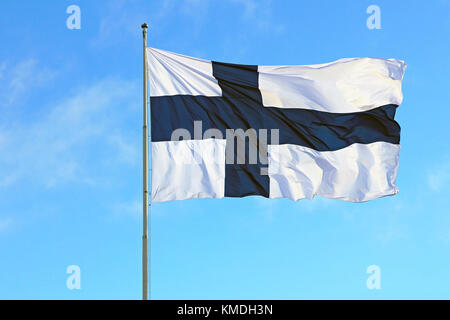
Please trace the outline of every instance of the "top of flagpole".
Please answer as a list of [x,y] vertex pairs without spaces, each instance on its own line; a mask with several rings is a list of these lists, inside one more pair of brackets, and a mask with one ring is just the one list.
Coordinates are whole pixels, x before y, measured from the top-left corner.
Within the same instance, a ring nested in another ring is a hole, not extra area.
[[146,31],[147,27],[148,29],[148,24],[147,23],[143,23],[141,26],[141,29],[142,27],[143,31]]

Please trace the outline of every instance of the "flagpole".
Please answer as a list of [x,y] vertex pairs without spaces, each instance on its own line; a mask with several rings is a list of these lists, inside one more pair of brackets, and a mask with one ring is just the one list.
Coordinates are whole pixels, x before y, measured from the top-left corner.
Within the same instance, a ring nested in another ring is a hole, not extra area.
[[143,36],[143,225],[142,248],[142,300],[149,300],[148,277],[148,131],[147,98],[147,63],[146,59],[147,35],[147,31],[148,25],[145,23],[141,25]]

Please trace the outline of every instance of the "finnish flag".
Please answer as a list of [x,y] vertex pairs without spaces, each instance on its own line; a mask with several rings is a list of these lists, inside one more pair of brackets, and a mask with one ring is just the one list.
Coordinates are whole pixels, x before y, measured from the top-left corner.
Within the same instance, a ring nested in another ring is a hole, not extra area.
[[151,201],[156,202],[200,198],[240,197],[258,195],[270,198],[311,199],[316,195],[328,198],[360,202],[398,193],[396,181],[400,150],[400,127],[394,119],[396,109],[402,102],[401,83],[406,65],[402,60],[371,58],[350,58],[324,64],[297,66],[270,66],[242,65],[203,60],[153,48],[147,48],[151,117]]

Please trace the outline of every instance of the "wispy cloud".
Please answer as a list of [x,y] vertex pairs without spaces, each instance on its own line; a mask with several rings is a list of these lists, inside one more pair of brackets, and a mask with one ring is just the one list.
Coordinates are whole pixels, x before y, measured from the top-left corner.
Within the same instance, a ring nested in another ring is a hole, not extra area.
[[0,81],[3,77],[3,75],[6,68],[6,62],[2,62],[0,65]]
[[441,162],[441,163],[436,166],[431,170],[429,172],[427,176],[427,181],[428,185],[432,191],[436,191],[436,192],[440,191],[444,189],[447,190],[450,186],[450,157],[446,156]]
[[272,0],[230,0],[231,2],[239,5],[244,8],[241,18],[246,22],[250,23],[255,26],[260,30],[269,31],[277,34],[281,34],[284,30],[284,26],[277,21],[274,21],[272,11]]
[[80,88],[71,95],[53,106],[47,107],[40,107],[43,115],[32,121],[22,121],[11,124],[7,123],[0,123],[0,185],[4,187],[24,180],[28,180],[50,187],[66,182],[74,182],[91,184],[95,183],[96,172],[106,163],[113,161],[131,164],[135,163],[134,157],[137,153],[137,139],[133,139],[127,131],[127,116],[137,114],[138,99],[136,83],[117,79],[105,79],[86,87]]
[[108,143],[117,151],[116,155],[116,159],[126,164],[132,165],[136,164],[140,156],[136,142],[129,137],[127,137],[121,134],[113,134],[108,136]]
[[91,42],[93,46],[106,46],[113,45],[127,41],[131,37],[132,39],[140,37],[140,25],[147,20],[145,14],[142,10],[141,5],[135,2],[131,2],[123,0],[114,0],[106,2],[103,12],[99,21],[99,30],[97,35],[93,37]]
[[402,240],[408,239],[410,237],[410,233],[407,225],[403,223],[396,217],[392,218],[390,217],[384,220],[382,224],[377,231],[375,235],[376,239],[382,244],[385,245],[392,242]]
[[190,15],[197,15],[202,16],[206,14],[209,8],[209,5],[210,1],[206,0],[184,0],[182,6],[182,10],[186,13]]
[[112,210],[115,217],[124,217],[139,218],[142,213],[142,201],[140,201],[136,199],[124,202],[119,202],[113,205],[113,206]]
[[13,222],[12,218],[0,218],[0,234],[4,233],[5,232],[12,226]]
[[237,3],[243,6],[244,8],[244,12],[243,10],[244,17],[249,18],[255,15],[255,12],[260,4],[265,1],[244,0],[232,0],[232,2]]
[[26,59],[10,67],[7,66],[6,62],[0,63],[0,96],[2,101],[0,103],[4,106],[9,106],[14,104],[32,88],[39,88],[53,80],[57,74],[56,72],[39,64],[38,60],[34,59]]

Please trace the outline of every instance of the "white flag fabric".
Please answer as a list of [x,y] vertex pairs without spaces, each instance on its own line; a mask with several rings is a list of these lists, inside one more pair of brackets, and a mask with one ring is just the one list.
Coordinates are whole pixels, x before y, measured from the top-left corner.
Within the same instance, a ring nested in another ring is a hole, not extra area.
[[396,179],[400,152],[400,127],[394,119],[396,109],[402,102],[401,83],[406,65],[403,61],[392,59],[366,58],[352,58],[319,65],[291,66],[266,66],[231,64],[194,58],[153,48],[147,48],[151,113],[151,155],[152,159],[151,196],[153,202],[199,198],[241,197],[255,195],[272,198],[311,199],[316,195],[328,198],[359,202],[397,193]]

